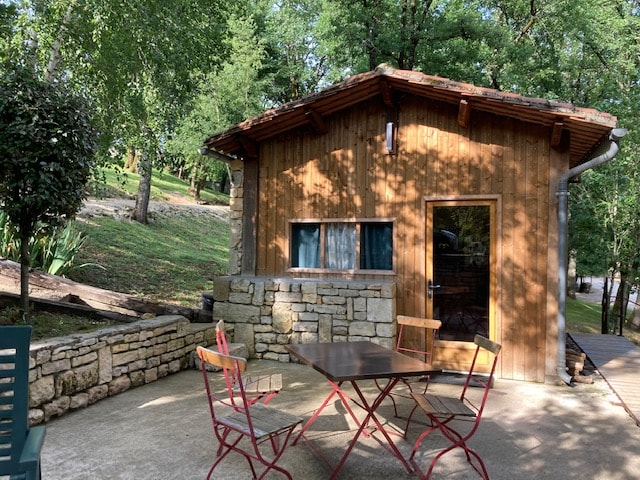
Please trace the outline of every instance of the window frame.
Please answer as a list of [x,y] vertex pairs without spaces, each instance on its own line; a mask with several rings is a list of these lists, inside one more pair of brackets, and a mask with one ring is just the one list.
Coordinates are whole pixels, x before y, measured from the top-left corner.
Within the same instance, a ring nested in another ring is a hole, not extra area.
[[[288,220],[288,224],[287,272],[308,273],[328,273],[382,275],[395,275],[396,255],[396,219],[387,217],[376,217],[374,218],[316,218],[294,219]],[[361,235],[361,225],[365,223],[390,223],[392,227],[392,237],[391,270],[365,269],[360,269]],[[335,269],[323,267],[326,263],[325,253],[326,225],[336,223],[346,223],[355,224],[356,230],[356,242],[355,251],[356,267],[352,269]],[[291,267],[291,261],[293,230],[293,226],[297,224],[320,224],[320,236],[319,243],[320,255],[319,255],[321,267],[316,268],[302,267]]]

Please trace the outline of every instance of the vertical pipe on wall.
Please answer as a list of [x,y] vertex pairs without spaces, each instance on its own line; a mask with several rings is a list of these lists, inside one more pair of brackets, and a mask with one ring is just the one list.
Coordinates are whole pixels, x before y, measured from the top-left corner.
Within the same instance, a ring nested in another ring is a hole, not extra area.
[[627,134],[627,130],[618,128],[611,131],[607,140],[604,144],[605,151],[597,155],[586,162],[565,172],[560,178],[557,192],[558,204],[558,310],[557,327],[558,331],[557,350],[557,374],[565,383],[570,384],[571,380],[566,368],[566,307],[568,252],[568,184],[570,179],[575,177],[587,170],[612,160],[617,154],[619,149],[618,141]]

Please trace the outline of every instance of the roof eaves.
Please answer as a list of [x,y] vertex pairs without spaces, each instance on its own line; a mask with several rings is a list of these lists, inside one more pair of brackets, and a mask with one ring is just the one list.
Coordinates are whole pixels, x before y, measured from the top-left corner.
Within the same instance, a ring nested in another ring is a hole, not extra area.
[[[616,117],[590,108],[577,107],[569,103],[558,102],[540,98],[528,97],[512,92],[505,92],[455,81],[414,71],[399,70],[382,64],[374,71],[358,74],[318,92],[269,110],[258,116],[250,118],[224,131],[210,136],[205,142],[206,147],[212,146],[227,153],[237,153],[242,146],[237,142],[237,138],[251,131],[254,138],[265,138],[274,132],[280,132],[308,122],[305,118],[305,111],[316,106],[325,108],[322,114],[329,114],[338,109],[345,108],[355,102],[363,101],[378,93],[373,84],[383,77],[392,89],[454,103],[464,99],[473,104],[472,108],[524,119],[531,122],[550,125],[557,121],[593,126],[598,132],[603,129],[614,128],[617,122]],[[342,100],[336,104],[328,101],[332,96]],[[580,156],[585,152],[581,148]],[[580,161],[574,157],[572,161]]]

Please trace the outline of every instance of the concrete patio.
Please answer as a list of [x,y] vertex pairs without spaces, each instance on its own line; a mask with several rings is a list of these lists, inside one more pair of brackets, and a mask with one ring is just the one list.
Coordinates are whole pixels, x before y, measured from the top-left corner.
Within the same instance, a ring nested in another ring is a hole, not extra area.
[[[49,422],[42,461],[44,480],[127,479],[203,479],[214,460],[215,448],[200,372],[191,369],[129,391]],[[482,455],[491,479],[602,479],[610,480],[637,479],[640,465],[637,449],[640,444],[640,429],[619,404],[602,379],[598,378],[593,385],[545,385],[498,380],[490,396],[484,419],[471,444]],[[330,391],[322,375],[303,365],[254,360],[248,366],[252,373],[282,371],[286,387],[270,404],[307,418]],[[360,440],[339,475],[345,479],[404,479],[415,478],[407,473],[399,462],[370,439]],[[350,438],[348,415],[339,403],[328,406],[309,434],[332,461],[337,462]],[[280,463],[297,479],[312,480],[328,478],[329,469],[303,442],[288,449]],[[458,452],[446,455],[436,468],[433,478],[479,478]],[[240,480],[251,478],[245,460],[232,453],[216,471],[213,478]],[[389,402],[379,412],[390,424],[401,424],[392,414]],[[434,391],[460,389],[449,383],[434,382],[428,387]],[[408,456],[412,445],[398,438],[398,447]],[[420,465],[427,465],[433,452],[426,451]],[[419,429],[412,428],[408,438],[415,439]],[[433,441],[427,444],[435,448],[443,443]],[[285,478],[272,473],[268,479]]]

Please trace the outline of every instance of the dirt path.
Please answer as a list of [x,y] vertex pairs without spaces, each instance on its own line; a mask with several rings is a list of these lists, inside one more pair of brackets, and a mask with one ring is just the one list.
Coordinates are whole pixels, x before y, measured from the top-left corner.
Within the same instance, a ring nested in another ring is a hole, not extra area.
[[[173,215],[185,215],[183,214],[214,216],[220,220],[228,222],[229,210],[229,206],[217,205],[203,205],[195,203],[181,196],[171,196],[169,201],[164,202],[150,201],[148,212],[152,220],[154,216]],[[98,216],[111,216],[117,219],[122,220],[130,219],[135,207],[135,200],[110,198],[108,199],[102,199],[88,198],[78,215],[80,219]]]

